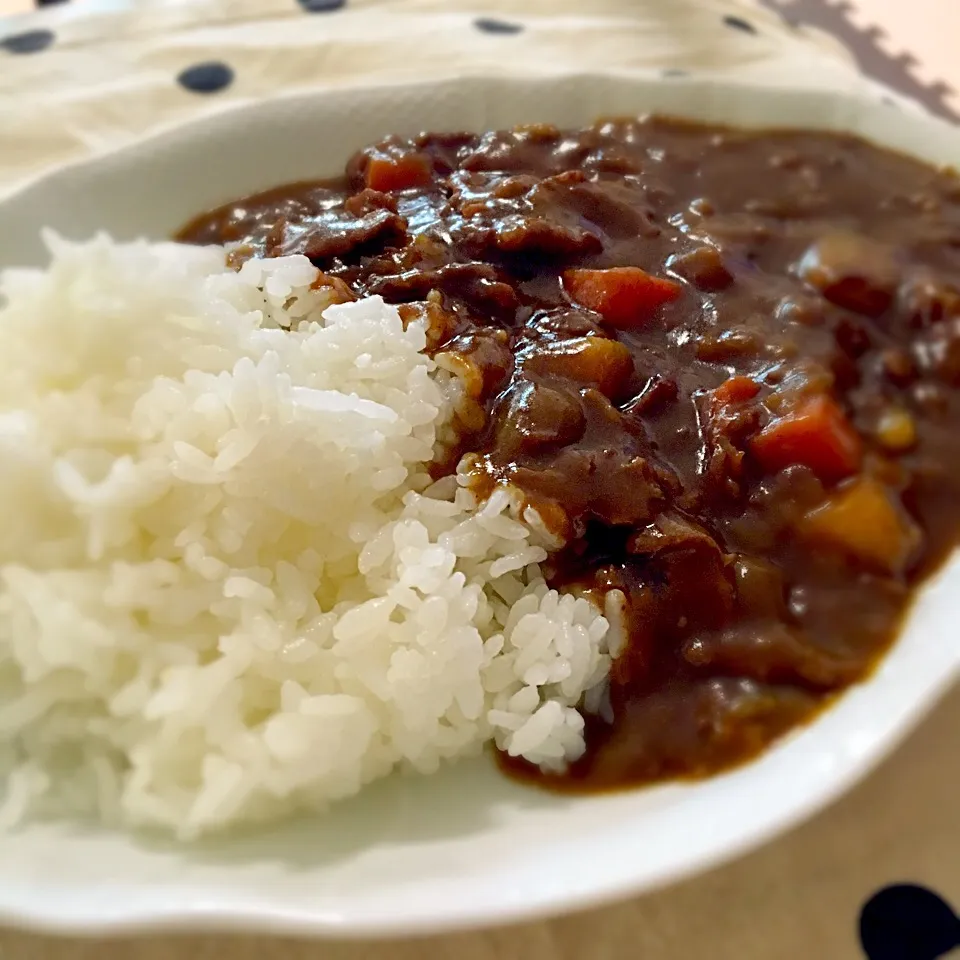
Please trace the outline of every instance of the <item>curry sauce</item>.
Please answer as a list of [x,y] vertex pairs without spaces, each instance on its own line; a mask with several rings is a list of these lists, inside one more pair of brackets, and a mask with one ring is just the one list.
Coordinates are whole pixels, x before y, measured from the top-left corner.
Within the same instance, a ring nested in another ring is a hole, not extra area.
[[563,544],[546,564],[552,584],[591,591],[623,621],[627,640],[611,672],[608,698],[588,721],[586,755],[550,784],[579,790],[704,775],[748,759],[865,675],[894,640],[911,599],[960,538],[960,180],[850,136],[808,132],[748,132],[653,119],[602,122],[578,132],[537,125],[500,132],[390,138],[356,154],[340,179],[288,185],[226,205],[191,222],[178,237],[191,243],[232,243],[231,259],[305,253],[344,298],[376,294],[427,322],[432,352],[466,375],[469,407],[458,426],[478,491],[508,482],[520,490]]

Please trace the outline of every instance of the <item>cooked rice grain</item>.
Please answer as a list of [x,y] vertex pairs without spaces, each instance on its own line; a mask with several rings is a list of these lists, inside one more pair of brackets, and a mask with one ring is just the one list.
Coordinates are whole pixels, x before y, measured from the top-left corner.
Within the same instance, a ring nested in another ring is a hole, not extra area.
[[579,701],[607,675],[607,622],[588,600],[548,590],[538,565],[550,545],[507,489],[481,504],[454,477],[432,485],[426,467],[453,419],[459,384],[424,354],[425,330],[376,298],[331,306],[329,289],[310,290],[317,272],[304,257],[247,262],[237,274],[225,268],[222,249],[143,243],[116,245],[104,236],[79,246],[49,236],[53,261],[48,271],[8,271],[2,275],[0,404],[0,764],[7,786],[0,827],[34,816],[92,816],[112,825],[164,828],[183,838],[326,805],[399,766],[426,773],[489,742],[546,767],[561,767],[584,750]]

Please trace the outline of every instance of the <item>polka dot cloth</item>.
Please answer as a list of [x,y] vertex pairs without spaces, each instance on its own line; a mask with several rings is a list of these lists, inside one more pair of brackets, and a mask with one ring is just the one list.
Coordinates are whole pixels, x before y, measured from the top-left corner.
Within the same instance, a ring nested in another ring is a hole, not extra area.
[[[176,77],[177,83],[186,90],[198,94],[212,94],[230,87],[235,77],[235,72],[231,66],[218,60],[191,65],[182,70]],[[55,40],[54,32],[44,29],[39,29],[12,35],[0,39],[0,50],[15,54],[24,54],[40,52],[50,46]],[[472,22],[477,31],[493,35],[509,36],[521,33],[524,29],[523,24],[491,17],[479,17]],[[295,0],[306,13],[329,13],[345,8],[348,0]],[[740,17],[728,15],[723,18],[724,24],[732,29],[751,34],[757,33],[755,25]],[[661,73],[665,78],[686,76],[685,70],[667,69]],[[39,7],[65,2],[66,0],[34,0]]]
[[[212,61],[194,65],[183,70],[177,77],[177,82],[185,89],[197,94],[211,94],[225,89],[233,82],[235,75],[234,70],[227,64],[217,61]],[[296,0],[307,13],[326,13],[338,10],[346,6],[346,0]]]

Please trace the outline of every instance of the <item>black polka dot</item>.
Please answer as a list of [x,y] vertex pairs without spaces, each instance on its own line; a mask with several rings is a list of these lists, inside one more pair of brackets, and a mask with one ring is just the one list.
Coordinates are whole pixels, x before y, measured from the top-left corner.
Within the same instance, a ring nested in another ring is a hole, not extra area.
[[182,71],[177,78],[178,83],[185,88],[193,92],[206,94],[220,91],[230,85],[234,78],[234,72],[231,67],[221,62],[213,61],[194,65]]
[[27,54],[34,53],[44,50],[53,43],[55,36],[52,31],[45,29],[38,29],[11,35],[0,40],[0,48],[14,54]]
[[862,948],[869,960],[936,960],[960,946],[960,920],[949,905],[933,891],[914,884],[897,884],[881,889],[864,906],[859,917],[859,930]]
[[343,8],[346,4],[346,0],[298,0],[301,7],[308,12],[314,13],[325,12],[331,12]]
[[54,5],[66,2],[66,0],[34,0],[36,7],[42,7]]
[[746,33],[755,34],[757,33],[756,27],[750,22],[742,18],[732,15],[724,16],[724,24],[732,28]]
[[672,68],[661,71],[664,78],[670,77],[671,78],[684,77],[689,75],[688,71],[682,69]]
[[474,26],[480,31],[493,34],[508,35],[512,35],[520,33],[524,29],[522,24],[490,18],[479,18],[474,21]]

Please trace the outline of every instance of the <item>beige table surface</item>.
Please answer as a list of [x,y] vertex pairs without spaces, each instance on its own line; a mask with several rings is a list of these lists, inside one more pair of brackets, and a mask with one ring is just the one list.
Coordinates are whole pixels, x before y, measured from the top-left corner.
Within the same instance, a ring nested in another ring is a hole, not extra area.
[[318,957],[328,960],[608,960],[806,960],[844,960],[861,956],[856,940],[856,920],[863,901],[880,886],[900,880],[920,881],[960,904],[960,772],[956,735],[960,727],[960,691],[956,691],[888,763],[838,804],[792,834],[734,864],[662,893],[602,910],[514,928],[414,942],[373,944],[314,944],[246,937],[154,937],[109,943],[57,940],[12,932],[0,933],[0,956],[5,960],[167,960],[303,960]]
[[[403,943],[357,944],[314,944],[249,937],[154,937],[107,942],[57,939],[0,930],[0,960],[95,960],[182,958],[186,960],[298,960],[312,956],[332,960],[454,960],[546,960],[632,958],[639,960],[799,960],[810,957],[837,960],[861,957],[855,928],[860,907],[873,892],[890,883],[907,880],[930,886],[960,906],[960,760],[956,733],[960,730],[960,692],[956,690],[893,757],[850,795],[800,829],[738,862],[659,894],[594,912],[507,929]],[[960,90],[960,72],[951,42],[960,27],[960,8],[954,29],[944,22],[954,0],[861,0],[846,18],[859,27],[882,22],[889,38],[881,43],[892,56],[907,48],[919,62],[909,70],[921,85],[933,86],[945,78]],[[769,5],[818,7],[828,20],[840,0],[769,0]],[[0,0],[0,16],[31,9],[31,0]],[[947,95],[952,108],[960,108],[957,96]]]

